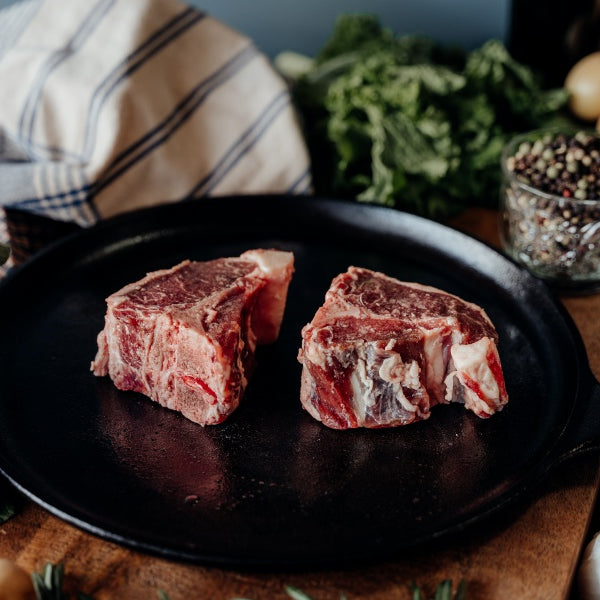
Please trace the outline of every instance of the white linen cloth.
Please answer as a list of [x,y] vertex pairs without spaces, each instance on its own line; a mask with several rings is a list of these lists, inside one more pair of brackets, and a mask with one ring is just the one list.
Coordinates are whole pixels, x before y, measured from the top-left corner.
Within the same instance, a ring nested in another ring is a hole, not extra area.
[[[251,40],[206,14],[175,0],[26,0],[0,11],[0,207],[5,208],[9,227],[0,219],[0,241],[7,241],[9,229],[14,255],[35,249],[36,231],[49,226],[45,218],[86,227],[106,217],[141,207],[211,195],[242,193],[305,193],[310,187],[309,157],[285,82]],[[28,222],[22,215],[42,216],[45,220]],[[18,216],[11,226],[11,210]]]

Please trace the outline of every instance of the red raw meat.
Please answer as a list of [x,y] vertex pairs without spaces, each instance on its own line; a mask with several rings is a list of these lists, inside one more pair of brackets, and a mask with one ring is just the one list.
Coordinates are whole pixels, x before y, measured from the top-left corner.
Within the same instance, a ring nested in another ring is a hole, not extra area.
[[293,253],[259,249],[246,252],[239,257],[200,262],[184,261],[172,268],[150,273],[139,281],[130,284],[108,297],[104,328],[98,336],[98,352],[90,368],[96,376],[109,375],[117,388],[141,392],[165,407],[181,412],[187,418],[202,425],[220,423],[238,407],[254,364],[255,345],[273,343],[278,336],[293,270]]
[[348,271],[335,278],[313,320],[303,328],[299,360],[302,364],[301,404],[313,417],[331,428],[342,429],[361,427],[374,428],[404,425],[430,417],[430,408],[439,403],[460,402],[480,417],[488,417],[504,407],[508,399],[497,347],[498,335],[492,323],[482,308],[436,288],[398,281],[381,273],[351,266]]

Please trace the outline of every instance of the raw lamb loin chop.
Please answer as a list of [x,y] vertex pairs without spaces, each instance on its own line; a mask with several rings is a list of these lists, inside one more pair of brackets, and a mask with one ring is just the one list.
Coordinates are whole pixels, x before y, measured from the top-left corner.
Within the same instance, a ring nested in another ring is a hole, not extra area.
[[165,407],[181,412],[187,418],[202,425],[220,423],[235,410],[245,389],[253,366],[256,345],[274,342],[278,336],[293,270],[293,253],[259,249],[246,252],[239,257],[200,262],[184,261],[172,268],[149,273],[140,281],[130,284],[108,297],[104,328],[98,336],[98,352],[91,366],[93,373],[99,376],[109,375],[117,388],[141,392]]
[[303,328],[299,360],[302,364],[301,401],[304,408],[315,418],[331,428],[342,429],[361,427],[371,428],[397,426],[428,418],[432,406],[442,403],[461,402],[480,417],[487,417],[502,409],[508,400],[497,347],[497,332],[482,308],[438,289],[414,283],[406,283],[363,268],[350,267],[348,271],[335,278],[313,320]]

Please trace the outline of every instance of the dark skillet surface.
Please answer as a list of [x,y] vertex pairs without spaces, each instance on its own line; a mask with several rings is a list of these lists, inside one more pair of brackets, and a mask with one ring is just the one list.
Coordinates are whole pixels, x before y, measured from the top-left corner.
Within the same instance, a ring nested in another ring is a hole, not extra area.
[[[441,225],[391,210],[325,200],[261,197],[220,199],[156,208],[118,218],[57,244],[0,283],[0,468],[20,489],[59,517],[109,540],[172,558],[215,565],[295,567],[341,564],[389,557],[395,552],[463,531],[516,499],[567,451],[560,439],[575,405],[589,401],[590,375],[580,339],[571,322],[544,285],[487,246]],[[439,287],[483,306],[497,327],[510,402],[504,411],[483,421],[457,405],[436,407],[427,421],[396,429],[337,431],[327,429],[302,410],[299,401],[300,366],[296,360],[302,326],[312,318],[334,276],[352,264],[382,271],[393,277]],[[104,297],[151,270],[168,267],[185,258],[198,260],[237,255],[250,247],[273,247],[294,251],[296,268],[279,341],[258,351],[259,364],[240,407],[222,426],[202,428],[136,394],[117,391],[107,378],[94,378],[89,371],[105,310]]]

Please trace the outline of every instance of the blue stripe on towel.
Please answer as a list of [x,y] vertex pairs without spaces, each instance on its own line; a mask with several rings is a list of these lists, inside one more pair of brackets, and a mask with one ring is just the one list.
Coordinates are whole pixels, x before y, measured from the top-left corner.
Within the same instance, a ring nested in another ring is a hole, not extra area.
[[279,114],[288,106],[290,102],[287,90],[280,91],[254,122],[225,153],[214,169],[203,177],[192,189],[186,197],[190,198],[206,195],[215,188],[239,161],[257,142]]
[[16,45],[22,33],[31,22],[42,4],[39,0],[29,0],[7,6],[0,11],[0,61],[6,52]]
[[178,38],[189,29],[204,18],[205,14],[192,9],[186,9],[183,13],[179,14],[151,36],[132,53],[123,60],[105,79],[94,92],[90,105],[86,127],[85,140],[82,155],[83,162],[87,160],[93,149],[94,139],[94,133],[101,108],[109,96],[122,81],[142,66],[165,46]]
[[258,55],[256,48],[251,44],[240,51],[224,65],[196,86],[175,108],[165,119],[136,142],[117,156],[108,167],[103,177],[97,181],[95,192],[100,191],[162,144],[185,123],[204,102],[214,90],[241,70],[250,60]]
[[92,94],[89,108],[87,114],[83,146],[80,153],[72,152],[63,148],[31,143],[31,148],[48,154],[47,158],[51,160],[58,160],[66,158],[75,163],[85,164],[89,160],[93,150],[99,115],[104,104],[111,94],[124,79],[141,67],[157,53],[168,44],[177,39],[190,28],[204,18],[205,14],[191,8],[187,8],[155,32],[135,50],[117,64],[96,88]]
[[308,165],[292,183],[288,188],[287,191],[288,194],[304,194],[309,190],[310,186],[310,168]]
[[34,154],[31,140],[37,111],[45,83],[53,71],[65,60],[77,52],[88,38],[90,34],[100,23],[109,10],[114,4],[116,0],[99,0],[71,38],[64,46],[50,55],[38,73],[37,80],[34,84],[27,98],[19,123],[19,137],[29,150]]

